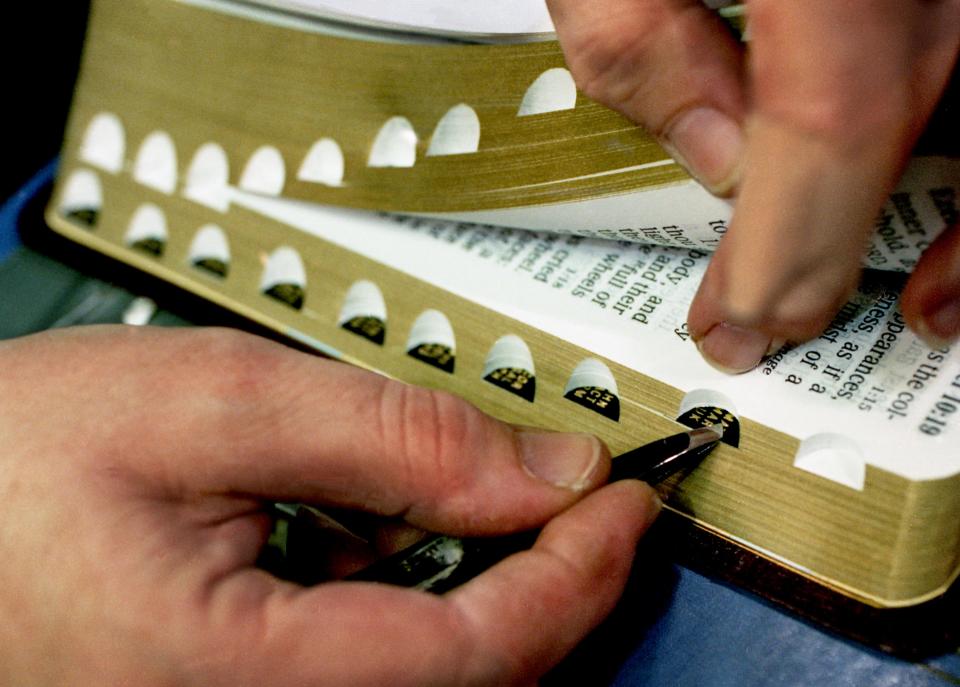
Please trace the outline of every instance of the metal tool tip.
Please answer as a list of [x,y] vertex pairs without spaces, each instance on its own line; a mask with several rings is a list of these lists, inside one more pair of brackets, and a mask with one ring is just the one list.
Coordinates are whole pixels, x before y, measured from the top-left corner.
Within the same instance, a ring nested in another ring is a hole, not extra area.
[[723,424],[712,424],[704,428],[714,432],[718,441],[722,439],[725,433],[725,429]]
[[695,448],[710,443],[720,441],[724,434],[724,428],[722,424],[713,424],[695,429],[689,433],[690,437],[690,448]]

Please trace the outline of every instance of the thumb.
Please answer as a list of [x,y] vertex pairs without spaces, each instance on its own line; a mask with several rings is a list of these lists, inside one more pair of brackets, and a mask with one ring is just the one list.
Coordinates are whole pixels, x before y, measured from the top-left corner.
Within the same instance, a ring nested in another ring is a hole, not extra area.
[[[596,437],[519,429],[494,419],[452,394],[408,385],[340,363],[304,354],[252,336],[225,330],[124,330],[104,328],[38,337],[22,343],[46,361],[67,361],[46,379],[69,385],[72,376],[111,378],[110,393],[92,393],[77,402],[73,426],[110,427],[110,434],[92,438],[105,444],[95,458],[119,474],[134,474],[153,492],[188,500],[209,495],[288,501],[362,509],[384,515],[403,516],[418,527],[456,534],[484,534],[538,526],[604,481],[609,470],[609,453]],[[66,428],[52,421],[43,441],[71,441]],[[80,378],[70,388],[83,388]]]

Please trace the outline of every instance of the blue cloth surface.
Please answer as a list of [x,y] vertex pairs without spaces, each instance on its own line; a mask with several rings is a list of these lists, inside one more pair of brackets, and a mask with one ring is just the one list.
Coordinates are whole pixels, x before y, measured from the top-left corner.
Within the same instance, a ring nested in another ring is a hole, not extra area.
[[52,181],[57,167],[57,161],[52,161],[35,175],[0,207],[0,262],[6,259],[20,244],[17,229],[20,215],[25,205],[42,189]]
[[941,687],[960,684],[960,656],[953,654],[924,663],[911,663],[838,638],[778,610],[745,593],[714,582],[692,571],[680,568],[670,600],[623,664],[612,683],[618,687],[650,686],[679,687],[789,687],[793,686],[842,687]]

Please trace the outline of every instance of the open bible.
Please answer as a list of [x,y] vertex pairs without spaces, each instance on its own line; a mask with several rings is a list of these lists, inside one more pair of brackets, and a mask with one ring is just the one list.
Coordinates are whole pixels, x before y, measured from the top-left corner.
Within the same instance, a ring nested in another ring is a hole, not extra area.
[[873,270],[827,330],[808,344],[784,347],[749,374],[730,378],[704,364],[685,330],[684,315],[711,253],[725,231],[732,207],[704,191],[640,129],[578,94],[555,42],[480,45],[375,31],[231,2],[96,0],[57,185],[46,217],[62,235],[202,296],[318,351],[410,382],[451,390],[510,422],[596,433],[617,453],[675,430],[675,417],[693,407],[713,407],[739,418],[739,440],[719,448],[696,472],[668,484],[667,508],[694,528],[865,608],[893,609],[921,605],[943,596],[960,570],[960,355],[957,348],[930,349],[907,330],[897,307],[898,287],[925,245],[958,216],[959,161],[934,141],[919,152],[881,215],[866,261]]

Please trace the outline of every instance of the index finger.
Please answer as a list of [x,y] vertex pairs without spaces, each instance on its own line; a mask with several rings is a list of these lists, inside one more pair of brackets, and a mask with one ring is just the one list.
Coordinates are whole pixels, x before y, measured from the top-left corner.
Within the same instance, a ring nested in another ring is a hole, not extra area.
[[446,596],[364,582],[337,582],[306,589],[285,586],[250,570],[217,581],[209,594],[207,625],[198,632],[192,650],[203,656],[229,657],[222,666],[234,680],[243,675],[255,685],[281,681],[286,684],[503,685],[531,683],[556,663],[608,613],[620,595],[629,572],[636,543],[659,511],[651,488],[637,481],[623,481],[600,489],[552,520],[532,550],[515,554]]
[[[68,464],[79,470],[83,459],[95,474],[111,476],[101,483],[117,492],[117,484],[142,496],[216,505],[209,517],[221,519],[220,509],[249,508],[251,498],[359,508],[384,515],[402,515],[418,527],[455,534],[478,534],[533,528],[604,481],[609,467],[609,453],[596,437],[512,428],[451,394],[408,385],[341,363],[310,356],[258,338],[226,330],[183,330],[91,328],[47,333],[9,344],[24,353],[6,393],[40,400],[69,392],[69,418],[43,414],[28,403],[11,410],[3,429],[17,434],[32,454],[58,456],[70,445],[77,458]],[[109,378],[107,389],[89,382]]]
[[716,194],[728,195],[736,188],[741,139],[741,125],[746,102],[742,80],[742,48],[717,15],[698,0],[592,0],[547,0],[566,59],[581,91],[590,97],[624,114],[656,137],[698,180]]
[[689,329],[706,357],[719,366],[736,372],[752,368],[775,341],[807,339],[820,333],[857,283],[865,245],[876,215],[896,181],[953,68],[960,39],[960,4],[948,2],[930,3],[900,1],[837,3],[825,0],[800,4],[761,0],[750,4],[751,49],[749,68],[754,97],[748,121],[740,192],[732,224],[704,279],[689,316]]

